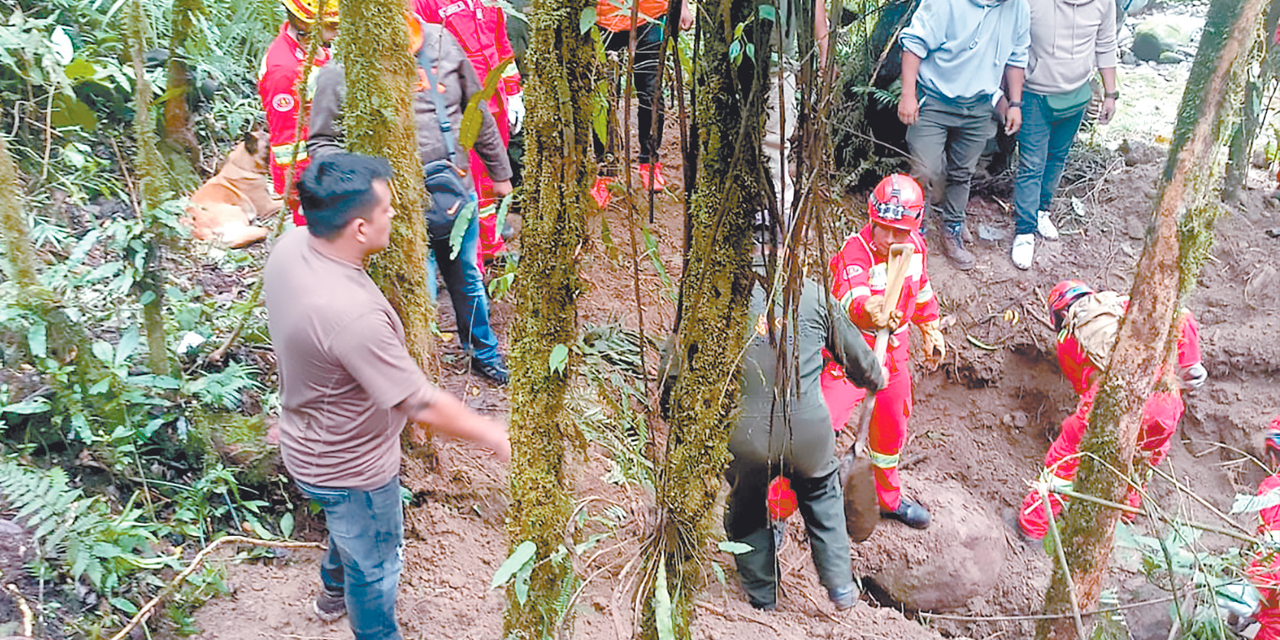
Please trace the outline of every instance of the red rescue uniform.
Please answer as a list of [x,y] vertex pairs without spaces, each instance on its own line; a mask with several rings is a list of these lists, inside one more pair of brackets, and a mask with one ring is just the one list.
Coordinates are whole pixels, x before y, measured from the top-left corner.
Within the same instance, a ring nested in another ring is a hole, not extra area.
[[[1058,336],[1057,357],[1063,373],[1080,397],[1076,410],[1062,422],[1061,432],[1045,456],[1044,464],[1049,481],[1057,488],[1071,489],[1079,463],[1078,451],[1088,428],[1088,420],[1101,379],[1100,370],[1087,356],[1074,336],[1064,329]],[[1180,391],[1153,393],[1143,407],[1137,452],[1150,468],[1158,466],[1169,451],[1171,439],[1184,412],[1184,406]],[[1180,372],[1199,364],[1201,359],[1198,324],[1189,310],[1182,310],[1178,346],[1178,366]],[[1049,524],[1038,491],[1032,489],[1024,499],[1019,516],[1020,526],[1027,535],[1039,539],[1047,535]],[[1049,501],[1055,519],[1060,514],[1065,502],[1063,495],[1050,492]],[[1134,507],[1141,507],[1141,493],[1135,488],[1130,488],[1127,502]]]
[[[1259,536],[1268,546],[1261,551],[1245,572],[1261,594],[1261,602],[1259,611],[1255,617],[1261,626],[1254,640],[1280,640],[1280,553],[1275,545],[1280,544],[1280,505],[1260,510]],[[1267,477],[1259,486],[1257,495],[1261,496],[1275,490],[1280,489],[1280,474]]]
[[[414,12],[429,23],[441,24],[457,39],[475,68],[476,74],[482,84],[488,85],[490,73],[512,60],[514,55],[507,33],[505,14],[500,7],[483,4],[482,0],[413,0]],[[479,156],[472,149],[470,164],[479,200],[479,241],[480,264],[506,250],[500,229],[496,228],[498,199],[493,191],[493,182]],[[489,101],[489,108],[497,123],[504,145],[510,141],[508,97],[521,93],[520,76],[513,62],[506,66]]]
[[[939,319],[939,306],[927,274],[927,245],[920,233],[912,231],[908,240],[914,249],[897,308],[903,314],[904,322],[890,338],[886,359],[889,376],[887,387],[877,392],[870,422],[868,438],[871,461],[874,467],[877,493],[882,511],[892,511],[898,508],[901,498],[901,485],[897,470],[901,449],[908,437],[908,422],[912,409],[912,384],[910,370],[909,328],[911,324],[921,324]],[[874,255],[872,248],[872,228],[869,222],[860,232],[849,237],[830,263],[832,292],[871,346],[875,341],[875,327],[865,307],[868,297],[884,294],[887,280],[887,260]],[[866,392],[848,381],[839,367],[829,359],[820,381],[835,431],[841,430]]]
[[[296,225],[306,225],[305,218],[300,214],[296,192],[284,194],[285,176],[290,163],[296,158],[295,181],[307,165],[306,143],[308,131],[305,121],[299,131],[297,127],[300,113],[298,85],[302,78],[302,67],[308,52],[289,32],[289,22],[284,22],[278,35],[268,47],[259,72],[258,90],[266,116],[270,145],[270,169],[276,194],[284,195]],[[319,47],[314,64],[317,68],[328,62],[332,55],[326,47]]]

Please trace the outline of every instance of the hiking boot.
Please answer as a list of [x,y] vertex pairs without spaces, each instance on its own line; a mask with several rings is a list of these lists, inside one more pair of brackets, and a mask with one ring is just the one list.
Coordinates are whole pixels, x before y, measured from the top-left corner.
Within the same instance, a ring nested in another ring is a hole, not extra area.
[[1032,266],[1035,243],[1035,234],[1019,234],[1015,236],[1011,253],[1011,260],[1016,267],[1023,270],[1027,270]]
[[[639,172],[641,185],[650,191],[660,191],[664,190],[666,186],[666,182],[661,162],[652,164],[646,163],[641,163],[636,166]],[[650,175],[651,167],[653,172],[652,181],[650,185]]]
[[942,232],[942,249],[944,254],[956,268],[965,271],[972,269],[975,263],[975,256],[965,248],[961,235],[962,231],[960,227],[949,229],[944,228]]
[[611,198],[609,186],[615,178],[608,176],[599,176],[596,180],[592,188],[590,193],[597,203],[600,209],[605,209],[609,206]]
[[472,371],[487,379],[493,383],[500,386],[504,386],[508,384],[510,378],[510,374],[504,362],[500,359],[494,362],[482,362],[472,357],[471,364]]
[[333,591],[324,587],[313,603],[313,611],[319,619],[325,622],[332,622],[346,615],[347,609],[343,591]]
[[835,606],[837,610],[843,611],[852,608],[858,600],[858,590],[855,585],[851,584],[846,586],[829,592],[829,598]]
[[1056,240],[1060,237],[1058,230],[1050,218],[1050,212],[1041,210],[1037,214],[1037,233],[1046,240]]
[[926,529],[931,521],[931,515],[922,505],[910,499],[903,497],[899,505],[894,511],[881,511],[881,518],[896,520],[916,529]]
[[765,602],[759,601],[753,598],[749,598],[749,603],[754,609],[767,612],[776,610],[777,607],[776,602]]

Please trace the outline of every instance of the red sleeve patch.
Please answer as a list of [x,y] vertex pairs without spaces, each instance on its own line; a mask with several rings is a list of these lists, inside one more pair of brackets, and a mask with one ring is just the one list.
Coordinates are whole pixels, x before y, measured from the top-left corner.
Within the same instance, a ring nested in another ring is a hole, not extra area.
[[281,112],[292,112],[296,105],[296,101],[293,95],[286,93],[280,93],[273,97],[271,101],[272,108]]

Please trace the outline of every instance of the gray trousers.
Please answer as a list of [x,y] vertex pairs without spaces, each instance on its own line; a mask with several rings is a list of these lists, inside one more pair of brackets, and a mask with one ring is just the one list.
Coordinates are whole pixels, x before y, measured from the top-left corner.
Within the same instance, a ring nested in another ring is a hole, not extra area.
[[907,140],[916,176],[924,188],[931,207],[942,223],[944,230],[956,231],[963,225],[974,171],[988,140],[997,133],[994,112],[989,95],[963,100],[949,100],[931,92],[925,92],[918,119],[907,131]]
[[[777,587],[776,551],[767,508],[767,487],[772,478],[767,466],[744,464],[735,459],[730,464],[726,477],[730,485],[725,517],[725,532],[730,540],[749,544],[753,550],[734,556],[740,582],[754,606],[775,604]],[[820,478],[791,477],[791,482],[810,540],[811,555],[821,583],[830,593],[852,585],[850,544],[845,525],[844,503],[838,469]]]

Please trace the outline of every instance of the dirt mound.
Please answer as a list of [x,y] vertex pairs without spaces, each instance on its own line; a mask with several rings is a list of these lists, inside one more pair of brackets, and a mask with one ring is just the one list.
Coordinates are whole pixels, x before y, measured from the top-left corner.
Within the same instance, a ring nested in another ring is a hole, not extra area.
[[928,530],[919,531],[886,520],[866,542],[854,546],[854,574],[869,577],[895,601],[910,610],[945,611],[961,607],[970,599],[987,592],[994,587],[1005,563],[1006,545],[998,513],[990,513],[985,505],[954,481],[930,486],[927,505],[934,518]]

